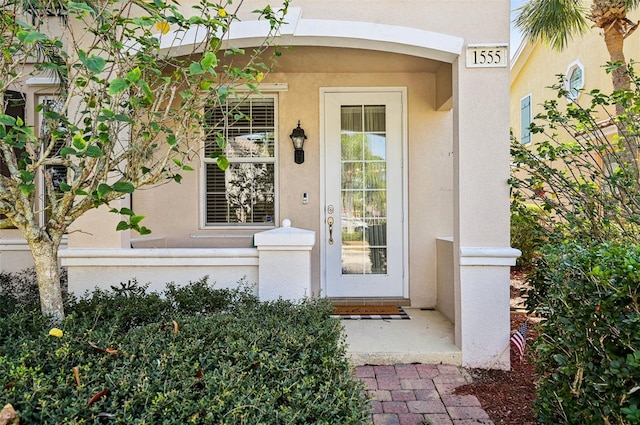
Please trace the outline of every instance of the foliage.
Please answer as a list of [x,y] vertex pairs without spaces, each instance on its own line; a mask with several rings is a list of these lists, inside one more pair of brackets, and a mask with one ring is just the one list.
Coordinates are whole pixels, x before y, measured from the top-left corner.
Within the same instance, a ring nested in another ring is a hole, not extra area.
[[[202,153],[207,106],[224,107],[228,99],[240,98],[258,90],[258,85],[269,71],[274,57],[265,53],[272,44],[288,8],[288,0],[278,10],[267,5],[253,13],[266,24],[264,38],[250,51],[225,44],[232,22],[238,21],[241,2],[200,0],[194,1],[187,16],[177,0],[108,0],[104,1],[8,0],[0,3],[0,156],[7,172],[0,177],[0,227],[14,226],[20,230],[33,252],[44,313],[62,319],[63,311],[57,272],[57,251],[62,238],[74,221],[88,211],[129,195],[139,188],[183,179],[181,173],[193,170],[189,162]],[[11,115],[7,100],[20,93],[28,79],[54,75],[59,87],[34,112],[43,118],[38,134],[23,117]],[[134,230],[144,235],[151,231],[142,224],[143,217],[128,208],[111,208],[121,219],[116,230]],[[223,153],[226,139],[217,133],[215,146],[208,150],[223,170],[229,164]],[[236,120],[246,118],[241,112],[232,108],[222,108]],[[195,39],[194,45],[180,46],[181,40]]]
[[511,226],[510,230],[511,236],[511,246],[520,250],[522,255],[516,261],[516,266],[528,269],[539,252],[540,247],[546,242],[546,231],[541,228],[543,222],[543,218],[546,213],[541,208],[536,205],[528,204],[519,204],[517,208],[512,208],[511,213]]
[[[145,295],[140,285],[130,283],[112,291],[101,291],[76,303],[72,300],[60,337],[48,335],[49,327],[39,315],[22,312],[0,318],[0,399],[13,405],[24,424],[77,424],[81,423],[164,424],[208,423],[231,424],[366,424],[368,404],[361,383],[354,380],[347,360],[340,322],[329,317],[332,308],[328,300],[281,301],[260,304],[247,290],[216,290],[200,280],[183,288],[171,287],[162,293]],[[211,305],[190,298],[195,294],[212,297]],[[135,317],[131,315],[137,310],[141,313]],[[115,310],[129,313],[113,314]]]
[[[544,101],[544,112],[537,116],[530,128],[540,141],[531,146],[525,146],[512,137],[511,150],[513,164],[510,182],[512,189],[512,208],[519,213],[523,213],[523,206],[527,204],[537,205],[548,213],[540,216],[543,224],[540,228],[550,240],[561,240],[565,238],[602,241],[614,240],[640,242],[640,192],[638,182],[640,171],[637,156],[640,137],[640,78],[633,73],[633,67],[629,67],[632,84],[630,89],[617,90],[608,96],[595,89],[585,94],[590,100],[589,105],[585,106],[578,102],[570,102],[563,111],[560,100],[568,94],[561,81],[554,88],[558,94],[558,99]],[[610,112],[610,105],[624,106],[625,114],[613,116]],[[606,128],[615,130],[612,135]]]
[[631,424],[640,422],[640,245],[601,243],[588,245],[573,242],[555,246],[547,245],[536,261],[536,266],[528,279],[532,287],[528,295],[527,308],[545,318],[538,326],[539,335],[535,343],[534,361],[540,378],[536,406],[542,423],[593,424]]
[[[4,314],[8,314],[20,309],[29,310],[39,309],[39,295],[34,268],[27,269],[15,273],[7,272],[0,272],[0,311]],[[67,295],[67,275],[65,270],[61,270],[61,285],[64,298],[66,299]]]
[[94,321],[113,323],[125,331],[162,320],[170,321],[178,314],[188,316],[222,312],[228,309],[232,309],[239,305],[249,305],[256,301],[252,293],[252,288],[244,281],[240,282],[238,288],[232,289],[219,289],[208,283],[208,276],[184,286],[178,286],[173,283],[168,283],[165,290],[161,293],[148,291],[148,284],[141,285],[134,279],[125,283],[121,283],[117,286],[113,286],[108,290],[96,288],[90,293],[86,294],[78,300],[74,299],[70,300],[71,308],[76,316],[89,317]]

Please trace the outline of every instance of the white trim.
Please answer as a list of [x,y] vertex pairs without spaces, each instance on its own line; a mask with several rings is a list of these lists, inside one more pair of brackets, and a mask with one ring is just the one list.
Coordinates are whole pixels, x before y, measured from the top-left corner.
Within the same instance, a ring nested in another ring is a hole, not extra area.
[[[284,92],[288,91],[288,83],[261,83],[257,85],[258,90],[262,93],[267,93]],[[239,92],[250,92],[252,91],[249,87],[245,86],[239,87],[234,87],[234,91]]]
[[326,250],[322,249],[327,230],[325,225],[326,209],[326,188],[325,184],[326,146],[324,142],[326,136],[325,131],[325,93],[361,93],[392,92],[401,94],[402,144],[402,158],[401,162],[403,183],[403,192],[402,211],[403,233],[402,237],[403,261],[402,284],[403,298],[409,298],[409,274],[408,227],[408,161],[407,157],[408,151],[408,120],[407,97],[407,87],[320,87],[320,118],[319,122],[320,150],[320,239],[319,245],[321,250],[320,257],[321,289],[322,293],[327,293],[326,280]]
[[[254,233],[240,234],[231,234],[227,233],[223,234],[207,234],[191,233],[189,238],[196,239],[202,239],[225,238],[254,238]],[[269,227],[270,230],[273,227]]]
[[521,251],[510,247],[460,247],[460,266],[514,266],[517,258],[521,255]]
[[60,84],[60,80],[56,77],[33,77],[26,80],[26,85],[29,86],[56,86]]
[[[22,238],[0,238],[0,253],[4,251],[30,251],[30,248],[26,240]],[[65,251],[68,241],[68,236],[64,235],[60,243],[60,249]]]
[[[367,22],[312,19],[302,19],[301,8],[289,8],[286,18],[287,22],[281,27],[276,44],[291,46],[320,46],[353,48],[391,52],[432,59],[452,64],[463,52],[464,40],[459,37],[408,27]],[[270,30],[269,22],[252,20],[233,22],[224,41],[238,48],[261,45]],[[192,51],[192,46],[202,43],[206,32],[195,26],[186,31],[171,31],[164,35],[159,35],[161,49],[173,55],[178,55]]]
[[166,248],[158,249],[150,248],[128,249],[94,249],[90,248],[82,249],[73,248],[59,251],[62,266],[120,267],[127,266],[180,267],[185,266],[214,266],[218,265],[229,266],[240,266],[245,265],[254,266],[258,265],[258,253],[256,248],[226,248],[210,249],[188,248]]
[[30,249],[25,239],[15,238],[17,239],[8,239],[2,238],[0,241],[0,252],[7,251],[29,251]]

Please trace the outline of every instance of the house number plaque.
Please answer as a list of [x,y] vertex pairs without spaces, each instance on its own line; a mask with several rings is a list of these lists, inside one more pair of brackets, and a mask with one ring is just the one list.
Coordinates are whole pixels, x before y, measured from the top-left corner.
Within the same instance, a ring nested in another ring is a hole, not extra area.
[[467,46],[466,55],[466,68],[483,67],[506,67],[508,62],[508,44],[471,44]]

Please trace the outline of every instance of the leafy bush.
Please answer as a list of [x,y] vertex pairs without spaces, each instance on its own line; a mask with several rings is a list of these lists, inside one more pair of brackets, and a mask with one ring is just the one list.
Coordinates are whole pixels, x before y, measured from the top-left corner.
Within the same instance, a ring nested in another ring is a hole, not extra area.
[[148,291],[148,284],[142,285],[134,279],[116,286],[111,286],[109,290],[97,288],[91,293],[85,294],[81,299],[72,301],[71,309],[76,316],[91,317],[93,321],[98,320],[111,322],[117,325],[120,329],[127,330],[161,320],[170,321],[178,315],[187,315],[222,312],[227,309],[232,309],[239,305],[249,305],[258,301],[253,295],[251,287],[245,281],[241,281],[236,289],[218,289],[208,283],[208,275],[199,280],[183,287],[170,282],[162,293]]
[[536,408],[542,423],[593,424],[635,424],[640,422],[640,247],[608,243],[601,243],[586,247],[578,243],[568,243],[557,247],[545,246],[529,279],[531,286],[526,304],[530,311],[539,313],[544,318],[539,327],[540,334],[534,345],[536,370],[540,378]]
[[520,250],[522,254],[516,261],[516,266],[524,268],[530,268],[532,262],[537,255],[540,248],[547,240],[546,231],[541,230],[541,224],[545,211],[536,205],[521,204],[511,210],[511,246]]
[[332,308],[327,300],[305,300],[298,303],[283,301],[259,303],[249,290],[215,290],[203,280],[181,288],[171,286],[162,294],[147,294],[135,281],[110,291],[97,291],[90,297],[70,301],[61,339],[48,335],[49,329],[38,313],[18,312],[0,318],[0,402],[12,404],[21,417],[21,424],[78,424],[82,423],[145,424],[159,423],[170,424],[205,423],[228,424],[366,424],[368,406],[361,384],[352,378],[352,371],[345,356],[345,348],[339,320],[329,318]]
[[[6,272],[0,272],[0,312],[7,314],[14,312],[18,309],[29,309],[40,308],[40,302],[37,282],[34,267],[14,273]],[[60,282],[62,289],[64,299],[66,300],[68,296],[67,285],[67,272],[63,269],[60,274]]]

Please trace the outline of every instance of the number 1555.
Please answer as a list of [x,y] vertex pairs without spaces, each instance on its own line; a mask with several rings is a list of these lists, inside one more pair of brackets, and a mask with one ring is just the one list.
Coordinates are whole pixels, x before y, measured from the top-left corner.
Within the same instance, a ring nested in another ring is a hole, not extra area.
[[467,53],[467,67],[487,67],[506,66],[506,48],[502,47],[485,48],[473,47],[470,46]]

